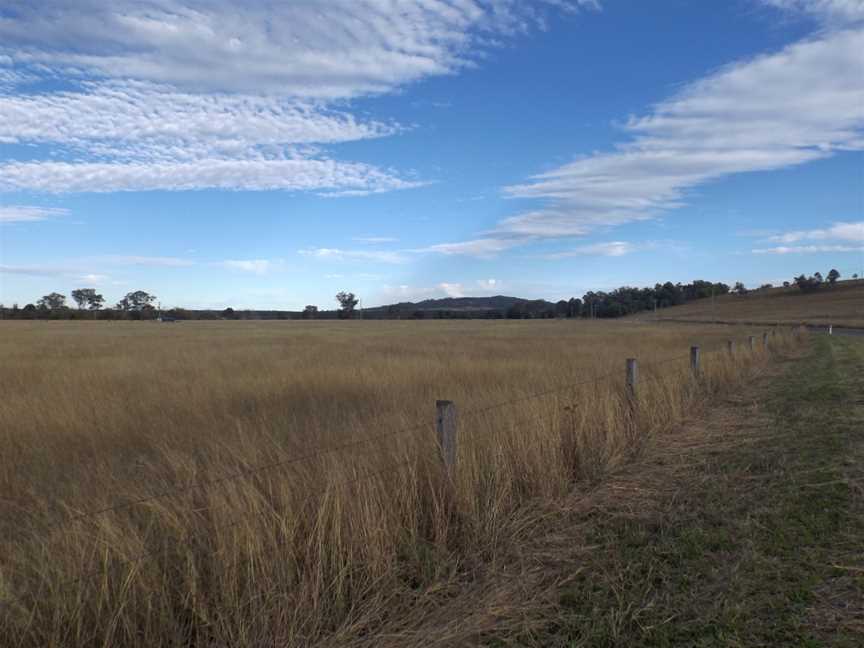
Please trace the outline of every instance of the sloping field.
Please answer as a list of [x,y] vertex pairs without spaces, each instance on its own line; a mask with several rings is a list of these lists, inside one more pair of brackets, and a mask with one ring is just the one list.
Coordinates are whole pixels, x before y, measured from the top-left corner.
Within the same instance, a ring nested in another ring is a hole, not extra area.
[[[823,286],[821,290],[811,293],[803,293],[796,287],[755,291],[745,296],[725,295],[713,299],[708,298],[661,310],[658,314],[659,319],[674,320],[709,321],[828,325],[854,327],[864,327],[864,280],[838,282],[835,286]],[[654,314],[641,313],[633,319],[654,320]]]
[[[504,557],[519,551],[520,540],[545,514],[542,505],[587,489],[634,459],[646,440],[663,434],[684,417],[708,408],[719,394],[735,388],[798,341],[781,331],[751,351],[745,339],[760,329],[551,320],[486,322],[225,322],[200,323],[6,322],[0,329],[0,637],[15,646],[349,646],[364,638],[379,646],[382,634],[422,612],[424,619]],[[453,399],[459,412],[456,461],[449,471],[441,464],[434,421],[436,399]],[[625,389],[625,358],[639,359],[638,393]],[[689,346],[702,345],[701,372],[691,374]],[[726,350],[726,339],[738,339],[733,355]]]

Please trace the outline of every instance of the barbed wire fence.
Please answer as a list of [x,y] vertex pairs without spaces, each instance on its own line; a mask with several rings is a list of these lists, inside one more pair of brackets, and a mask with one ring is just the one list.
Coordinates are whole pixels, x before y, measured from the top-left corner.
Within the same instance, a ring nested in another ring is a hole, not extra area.
[[[197,482],[93,510],[75,514],[58,523],[48,526],[46,530],[57,531],[79,522],[87,522],[108,514],[132,509],[138,506],[177,497],[195,491],[207,491],[256,475],[270,472],[293,465],[308,463],[354,448],[396,437],[408,437],[434,426],[435,444],[444,473],[451,479],[457,468],[458,448],[466,442],[457,438],[456,405],[450,401],[436,401],[435,421],[429,421],[327,447],[322,447],[301,455],[259,465],[211,479]],[[558,395],[622,376],[620,370],[606,372],[584,380],[569,383],[485,405],[468,408],[459,413],[462,418],[475,417],[508,407],[554,395]],[[699,381],[704,375],[701,361],[703,352],[740,357],[732,340],[728,340],[725,347],[705,350],[698,346],[691,346],[689,353],[647,363],[644,368],[651,370],[690,359],[689,370],[693,379]],[[400,470],[423,459],[417,455],[347,479],[328,482],[323,488],[306,491],[306,499],[323,495],[332,489],[368,481]],[[655,371],[646,377],[639,376],[639,365],[636,359],[628,358],[626,364],[624,390],[626,406],[635,410],[639,408],[639,390],[642,385],[668,378],[666,374]],[[130,557],[111,557],[113,565],[131,567],[162,554],[165,547],[156,547]],[[106,576],[110,566],[103,565],[73,578],[60,582],[57,587],[66,588],[98,576]],[[207,530],[211,535],[240,525],[244,520],[261,513],[257,511],[248,511],[227,523]],[[763,333],[761,349],[764,353],[770,350],[769,338],[777,334],[776,326],[772,331]],[[755,336],[749,336],[747,348],[742,345],[743,351],[757,352]],[[187,543],[201,534],[193,534],[185,539]],[[791,330],[798,337],[801,330],[797,326]],[[284,506],[267,511],[278,514]],[[530,417],[523,417],[524,422],[530,424]]]

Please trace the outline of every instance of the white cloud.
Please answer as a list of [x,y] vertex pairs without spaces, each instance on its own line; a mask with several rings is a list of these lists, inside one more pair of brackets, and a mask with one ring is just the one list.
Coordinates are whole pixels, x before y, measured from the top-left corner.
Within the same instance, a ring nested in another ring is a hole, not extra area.
[[832,245],[808,245],[806,246],[782,246],[767,248],[755,249],[751,251],[755,254],[773,254],[777,255],[796,254],[821,253],[835,253],[858,252],[864,252],[864,246]]
[[[13,0],[14,8],[0,15],[0,142],[50,146],[55,159],[0,163],[0,191],[74,192],[219,189],[314,191],[326,196],[358,196],[419,186],[424,183],[367,164],[330,160],[318,146],[391,135],[401,130],[398,125],[358,120],[332,102],[373,93],[389,92],[428,76],[454,73],[479,60],[498,35],[515,35],[545,24],[545,8],[563,10],[595,6],[590,0],[541,0],[531,5],[513,0],[418,0],[395,4],[384,0],[341,0],[274,3],[269,0],[250,0],[240,3],[223,0],[42,0],[37,6]],[[64,91],[25,90],[28,82],[39,78],[64,79]]]
[[408,262],[408,258],[404,253],[393,251],[347,250],[335,248],[310,248],[298,250],[298,253],[304,256],[320,259],[339,261],[366,261],[396,264]]
[[69,269],[46,266],[23,266],[0,264],[0,273],[7,274],[13,274],[27,276],[63,276],[70,273]]
[[364,195],[420,185],[369,165],[330,160],[310,146],[385,136],[396,132],[396,127],[375,122],[359,123],[349,114],[308,103],[287,102],[273,97],[225,95],[194,95],[138,82],[86,83],[80,91],[0,96],[0,142],[56,146],[68,160],[9,161],[0,165],[0,191],[29,190],[49,193],[165,190],[224,189],[352,192]]
[[430,76],[454,73],[476,60],[476,50],[493,41],[496,34],[513,35],[544,24],[543,5],[567,9],[597,5],[593,2],[556,0],[526,3],[515,0],[420,0],[396,3],[380,0],[333,0],[272,3],[268,0],[229,1],[163,0],[41,0],[38,5],[22,2],[0,19],[0,51],[20,62],[87,71],[108,77],[143,79],[198,91],[267,92],[293,97],[340,98],[390,91],[398,86]]
[[407,301],[416,302],[425,300],[449,297],[456,298],[467,296],[467,289],[463,284],[455,282],[441,282],[431,286],[414,286],[406,284],[398,285],[384,285],[378,295],[374,299],[374,303],[391,303],[395,301]]
[[110,276],[100,273],[86,272],[76,268],[53,266],[17,266],[0,264],[0,274],[12,274],[24,276],[39,277],[64,277],[74,279],[75,281],[82,282],[94,285],[104,284],[110,280]]
[[364,193],[375,193],[414,187],[417,183],[398,178],[369,165],[328,160],[300,159],[273,160],[265,159],[202,159],[192,162],[166,162],[162,163],[140,162],[14,162],[0,165],[0,191],[26,190],[50,193],[75,192],[108,192],[125,191],[223,189],[304,191],[338,189],[344,187],[356,188]]
[[68,214],[69,210],[61,208],[57,208],[33,206],[9,205],[11,206],[0,206],[0,223],[21,222],[29,222],[42,221],[64,216]]
[[262,259],[256,259],[254,260],[226,260],[218,264],[226,268],[261,275],[265,275],[281,263],[278,261],[273,261]]
[[624,256],[632,253],[640,249],[653,246],[653,244],[637,244],[621,241],[612,241],[578,246],[570,250],[546,255],[543,257],[549,259],[558,259],[579,256],[594,255],[616,257]]
[[410,301],[415,302],[430,299],[435,299],[448,297],[454,298],[488,296],[492,294],[500,294],[505,288],[505,284],[499,279],[489,278],[466,283],[451,281],[444,281],[425,286],[419,286],[406,284],[398,285],[384,284],[379,293],[373,295],[372,303],[391,303],[395,301]]
[[334,143],[386,136],[398,132],[398,127],[377,122],[360,123],[351,114],[327,109],[319,104],[255,95],[204,95],[180,92],[169,87],[129,81],[86,82],[76,91],[0,95],[0,142],[56,143],[115,157],[158,160],[166,157],[186,156],[192,159],[220,155],[233,155],[289,145]]
[[465,297],[465,292],[461,283],[451,283],[443,282],[437,286],[449,297],[458,298]]
[[806,240],[825,240],[848,241],[864,242],[864,221],[859,222],[842,222],[834,223],[830,228],[797,231],[789,232],[784,234],[772,236],[768,240],[780,243],[794,243]]
[[503,221],[499,229],[505,233],[548,237],[581,235],[596,229],[651,217],[684,204],[688,190],[731,174],[778,169],[828,157],[835,151],[864,148],[864,56],[864,30],[845,30],[789,46],[779,52],[735,64],[684,88],[679,94],[658,105],[649,116],[631,119],[625,127],[635,138],[614,152],[594,154],[532,178],[528,183],[505,188],[508,196],[544,200],[548,206]]
[[103,284],[109,281],[110,279],[109,275],[94,273],[87,273],[78,276],[77,279],[81,281],[96,285]]
[[129,266],[160,267],[187,267],[195,265],[194,261],[187,259],[172,257],[148,256],[122,255],[104,255],[106,256],[96,257],[90,260],[102,262],[112,265]]
[[830,24],[845,24],[864,21],[864,0],[761,0],[766,4],[782,10],[808,13]]
[[525,242],[517,239],[495,238],[484,238],[461,242],[437,244],[412,251],[420,253],[438,253],[446,255],[468,255],[488,258]]

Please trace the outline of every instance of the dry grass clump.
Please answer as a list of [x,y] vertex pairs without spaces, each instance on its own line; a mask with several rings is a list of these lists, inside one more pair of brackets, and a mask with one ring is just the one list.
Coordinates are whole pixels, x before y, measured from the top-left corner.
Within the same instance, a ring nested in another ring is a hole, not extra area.
[[[667,428],[708,396],[737,382],[768,359],[766,351],[725,353],[725,339],[747,333],[719,327],[660,328],[621,323],[447,322],[132,323],[67,322],[5,323],[0,341],[0,511],[0,633],[14,646],[307,645],[372,635],[380,624],[484,562],[494,561],[518,525],[529,524],[532,499],[559,497],[628,460],[647,436]],[[453,399],[459,408],[459,465],[451,480],[441,469],[432,425],[435,398]],[[625,357],[639,358],[641,382],[635,414],[623,389]],[[693,381],[687,358],[690,343],[702,344],[704,374]],[[794,342],[781,333],[771,340],[777,349]]]

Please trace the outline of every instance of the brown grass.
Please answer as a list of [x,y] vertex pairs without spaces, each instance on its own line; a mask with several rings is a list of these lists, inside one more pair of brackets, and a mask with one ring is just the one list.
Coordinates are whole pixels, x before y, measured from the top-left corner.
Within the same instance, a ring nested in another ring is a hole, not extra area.
[[[331,644],[374,633],[384,622],[436,596],[479,564],[493,564],[517,530],[532,522],[531,501],[558,498],[629,460],[649,435],[663,431],[711,394],[728,387],[768,360],[766,352],[708,353],[734,334],[740,341],[748,331],[716,327],[653,328],[638,324],[539,322],[150,323],[46,322],[4,324],[0,347],[0,533],[0,633],[16,646],[282,645]],[[440,470],[432,425],[434,400],[454,399],[460,411],[459,467],[452,482]],[[637,415],[631,415],[623,389],[625,357],[638,357],[642,379]],[[703,379],[697,383],[689,376],[687,351],[697,341],[705,350]],[[783,333],[773,340],[778,347],[793,343]]]
[[[835,286],[824,285],[821,290],[810,293],[802,293],[797,287],[772,289],[752,292],[744,296],[728,295],[716,297],[713,304],[710,298],[697,300],[683,305],[661,310],[658,314],[661,319],[671,319],[701,321],[726,321],[796,324],[800,323],[854,327],[864,327],[864,280],[839,281]],[[654,313],[640,313],[635,319],[654,320]]]

